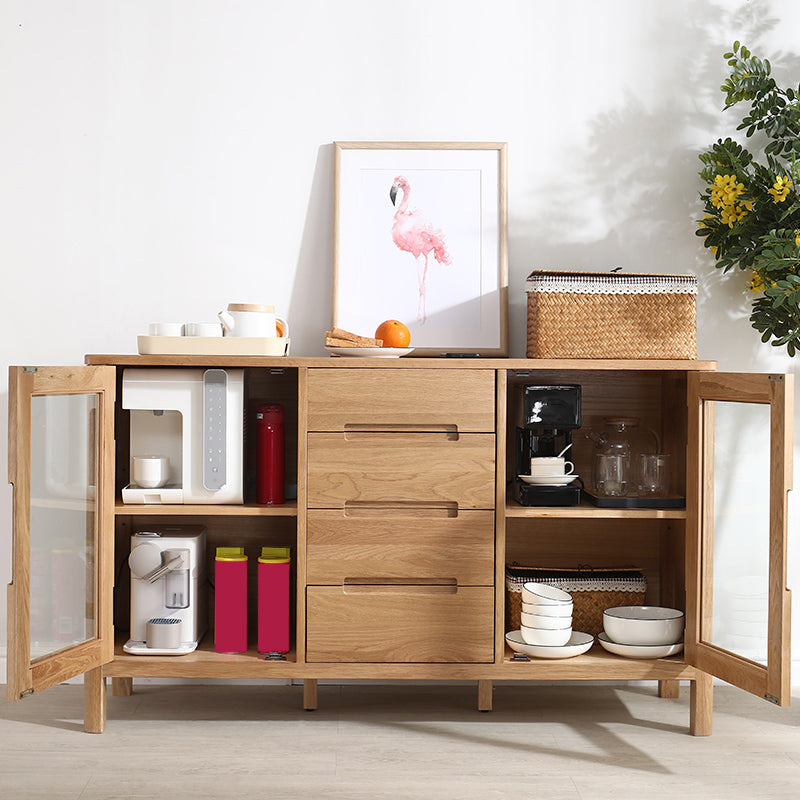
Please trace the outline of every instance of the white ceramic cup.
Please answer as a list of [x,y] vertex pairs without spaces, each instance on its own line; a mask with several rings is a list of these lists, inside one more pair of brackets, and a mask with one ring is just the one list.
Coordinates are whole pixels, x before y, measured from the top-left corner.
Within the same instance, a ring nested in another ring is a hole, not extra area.
[[196,337],[220,337],[224,334],[220,323],[196,322],[194,323],[185,323],[183,327],[183,332],[185,336]]
[[132,477],[135,484],[140,487],[148,489],[164,487],[167,483],[169,478],[169,458],[164,455],[139,455],[132,458],[133,464]]
[[250,304],[229,304],[227,310],[219,312],[218,317],[222,323],[225,336],[247,337],[274,338],[278,337],[278,322],[281,328],[280,337],[284,338],[289,336],[288,323],[283,319],[276,316],[274,306]]
[[530,476],[546,476],[548,477],[572,474],[574,470],[574,466],[572,462],[566,460],[562,457],[535,457],[531,459]]
[[181,336],[183,333],[183,323],[163,322],[158,322],[156,323],[150,323],[148,329],[149,335],[154,336]]

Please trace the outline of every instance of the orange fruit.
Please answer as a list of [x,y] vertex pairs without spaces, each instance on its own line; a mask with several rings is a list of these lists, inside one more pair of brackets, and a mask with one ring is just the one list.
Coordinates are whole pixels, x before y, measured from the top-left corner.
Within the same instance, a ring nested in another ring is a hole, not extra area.
[[375,339],[383,339],[383,347],[393,347],[404,348],[408,346],[410,342],[411,336],[410,332],[406,325],[399,321],[393,319],[382,322],[375,331]]

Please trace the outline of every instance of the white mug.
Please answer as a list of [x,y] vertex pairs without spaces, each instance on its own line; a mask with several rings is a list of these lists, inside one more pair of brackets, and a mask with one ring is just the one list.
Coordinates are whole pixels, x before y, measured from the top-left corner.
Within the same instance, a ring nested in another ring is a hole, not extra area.
[[150,336],[181,336],[183,332],[183,323],[161,322],[156,323],[150,323],[148,330]]
[[564,459],[563,457],[535,457],[531,459],[530,475],[547,477],[568,475],[573,473],[574,469],[573,463]]
[[221,337],[223,334],[221,325],[218,323],[212,323],[203,322],[199,323],[185,323],[183,329],[184,336],[195,337]]
[[287,338],[289,333],[287,321],[276,316],[274,306],[250,304],[229,304],[227,310],[219,312],[218,316],[224,328],[224,335],[228,336],[245,337],[278,338],[277,323],[280,323],[281,329],[280,338]]
[[168,483],[169,475],[169,458],[164,455],[141,455],[132,457],[133,465],[133,483],[142,488],[150,489],[163,487]]

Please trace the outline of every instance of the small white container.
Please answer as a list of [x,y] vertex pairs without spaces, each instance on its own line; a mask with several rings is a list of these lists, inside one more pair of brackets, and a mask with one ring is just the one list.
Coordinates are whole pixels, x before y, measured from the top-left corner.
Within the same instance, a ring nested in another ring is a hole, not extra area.
[[546,646],[563,646],[569,641],[572,635],[572,627],[553,629],[534,628],[521,625],[520,629],[523,640],[529,645]]
[[551,616],[539,614],[533,614],[522,612],[520,616],[521,625],[526,627],[552,630],[563,629],[566,624],[571,624],[572,620],[572,615],[564,616]]
[[132,459],[132,478],[136,486],[149,489],[164,487],[169,481],[169,458],[165,455],[134,455]]
[[673,644],[681,640],[684,629],[684,612],[676,609],[647,606],[626,606],[607,609],[603,612],[603,624],[606,635],[615,643],[626,645],[652,646]]
[[568,593],[556,587],[541,583],[533,582],[528,582],[523,585],[522,592],[522,599],[523,603],[537,604],[542,605],[559,605],[572,604],[572,596]]

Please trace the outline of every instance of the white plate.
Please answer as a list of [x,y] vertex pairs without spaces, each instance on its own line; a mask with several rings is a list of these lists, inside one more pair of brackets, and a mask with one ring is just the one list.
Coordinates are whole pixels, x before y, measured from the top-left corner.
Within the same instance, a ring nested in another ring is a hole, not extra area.
[[506,633],[505,638],[512,650],[534,657],[556,659],[576,657],[590,649],[595,638],[587,633],[573,631],[571,638],[566,644],[561,646],[529,645],[523,640],[520,629]]
[[567,475],[540,476],[522,475],[518,475],[526,484],[558,486],[563,486],[572,482],[579,476],[575,473]]
[[597,638],[603,648],[609,652],[629,658],[647,659],[668,657],[682,651],[684,646],[683,641],[667,645],[629,645],[619,644],[610,640],[604,632],[600,632]]
[[399,358],[413,352],[414,348],[369,347],[344,347],[326,346],[326,349],[333,355],[356,357]]

